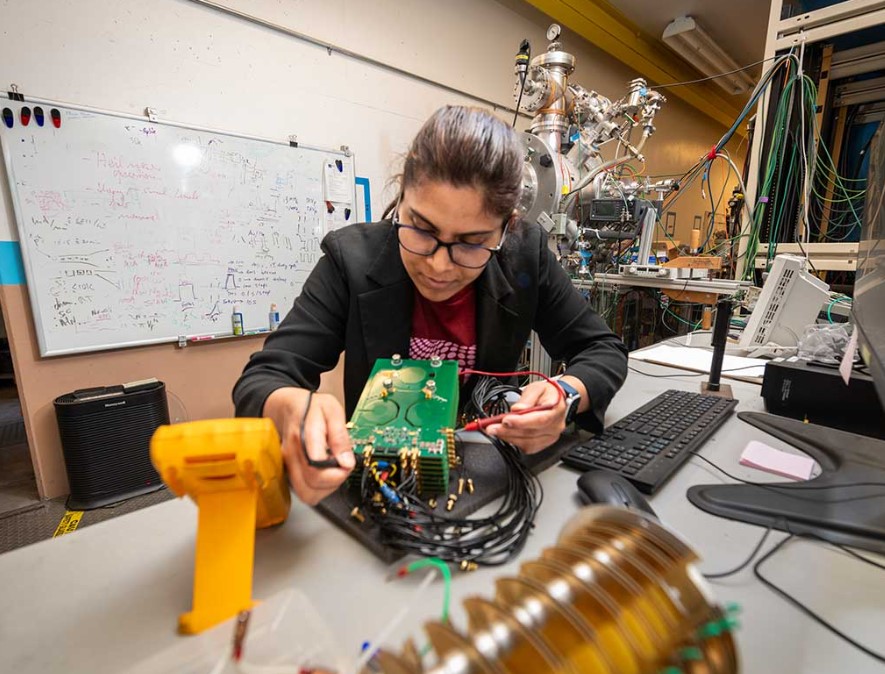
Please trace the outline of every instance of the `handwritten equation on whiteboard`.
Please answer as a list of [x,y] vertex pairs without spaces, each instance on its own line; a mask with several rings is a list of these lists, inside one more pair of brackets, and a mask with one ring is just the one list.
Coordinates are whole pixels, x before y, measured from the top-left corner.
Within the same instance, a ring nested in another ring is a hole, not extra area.
[[328,161],[328,153],[112,116],[61,109],[65,119],[60,129],[17,129],[2,136],[15,194],[16,212],[29,287],[41,337],[41,353],[49,354],[175,339],[179,335],[228,333],[234,305],[243,313],[246,328],[265,327],[271,302],[287,310],[320,256],[320,241],[327,230],[344,224],[344,208],[328,213],[323,200],[323,169]]

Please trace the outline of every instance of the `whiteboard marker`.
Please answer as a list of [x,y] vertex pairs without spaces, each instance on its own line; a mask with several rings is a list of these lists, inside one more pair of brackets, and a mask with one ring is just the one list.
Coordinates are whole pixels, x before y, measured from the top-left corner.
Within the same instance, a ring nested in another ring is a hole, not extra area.
[[275,303],[270,304],[269,321],[269,328],[271,331],[275,330],[279,327],[280,321],[280,317],[279,312]]
[[244,327],[243,314],[239,311],[237,306],[234,306],[232,316],[232,327],[234,335],[242,335],[244,332]]

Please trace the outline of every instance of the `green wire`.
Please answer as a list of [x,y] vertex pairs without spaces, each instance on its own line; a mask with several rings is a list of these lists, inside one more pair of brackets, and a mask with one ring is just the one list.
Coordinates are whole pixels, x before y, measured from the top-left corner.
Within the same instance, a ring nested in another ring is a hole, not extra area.
[[764,221],[770,195],[777,162],[775,158],[779,156],[783,138],[781,131],[785,121],[785,100],[793,79],[790,79],[785,86],[776,110],[772,141],[765,168],[760,194],[763,199],[753,211],[754,219],[748,249],[747,257],[744,262],[744,278],[749,277],[752,271],[758,247],[762,224]]
[[[780,201],[776,210],[776,215],[773,215],[774,225],[769,235],[769,249],[767,255],[767,259],[770,264],[776,254],[778,235],[780,231],[784,216],[785,210],[783,201]],[[796,145],[793,144],[790,158],[787,169],[787,174],[785,184],[789,185],[792,179],[794,170],[797,166],[797,154]]]
[[791,58],[786,64],[786,81],[773,119],[772,141],[767,157],[766,163],[761,172],[760,187],[756,204],[751,205],[752,221],[750,225],[742,275],[743,279],[751,278],[755,268],[755,261],[759,246],[762,227],[765,217],[766,210],[774,205],[769,203],[774,178],[785,139],[785,131],[788,108],[786,104],[794,83],[797,70],[796,64]]
[[411,562],[405,569],[408,574],[423,568],[432,567],[438,570],[442,576],[444,585],[443,592],[443,606],[441,619],[443,623],[448,623],[451,597],[451,572],[447,564],[439,558],[431,557]]
[[[844,196],[850,197],[849,190],[844,183],[849,180],[839,175],[837,169],[828,149],[823,142],[817,145],[823,150],[818,156],[821,162],[835,180],[835,183],[841,191]],[[814,82],[807,75],[803,77],[803,81],[809,100],[809,115],[813,126],[813,130],[817,132],[818,137],[820,137],[820,130],[817,125],[817,120],[814,114],[814,106],[811,101],[816,100],[817,92],[817,88]],[[862,221],[855,208],[853,202],[850,198],[846,201],[857,224],[862,226]]]
[[691,330],[695,330],[703,323],[700,321],[694,324],[678,315],[669,308],[669,306],[664,307],[664,312],[672,316],[681,322],[687,325],[693,329]]
[[834,322],[831,315],[832,307],[836,304],[842,302],[852,303],[852,299],[845,297],[838,297],[831,300],[828,305],[826,312],[827,318],[830,324],[833,324]]

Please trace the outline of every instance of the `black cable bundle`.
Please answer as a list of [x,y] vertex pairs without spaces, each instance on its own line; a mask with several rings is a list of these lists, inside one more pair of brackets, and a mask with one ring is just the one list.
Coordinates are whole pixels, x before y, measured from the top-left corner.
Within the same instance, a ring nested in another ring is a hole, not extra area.
[[[361,485],[361,496],[367,516],[380,530],[383,543],[399,550],[424,557],[436,557],[449,562],[494,566],[504,564],[523,549],[543,498],[543,490],[538,479],[522,462],[522,452],[514,446],[491,436],[487,436],[504,461],[507,473],[507,488],[495,512],[485,517],[454,517],[439,513],[417,496],[417,482],[414,471],[400,479],[398,466],[383,460],[376,460],[364,470]],[[510,392],[520,393],[518,388],[504,384],[493,378],[483,377],[476,383],[471,400],[473,413],[484,417],[507,412],[510,408],[505,395]]]

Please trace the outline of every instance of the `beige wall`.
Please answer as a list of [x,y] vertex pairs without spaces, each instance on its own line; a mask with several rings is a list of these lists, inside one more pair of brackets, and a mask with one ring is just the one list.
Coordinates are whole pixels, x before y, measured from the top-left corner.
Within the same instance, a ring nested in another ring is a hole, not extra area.
[[[357,174],[371,178],[374,213],[380,213],[384,184],[420,123],[439,105],[474,101],[412,78],[370,66],[185,0],[84,0],[63,3],[51,0],[0,3],[0,83],[14,82],[27,94],[140,115],[148,105],[170,120],[276,138],[296,133],[302,142],[329,147],[347,144],[355,151]],[[513,55],[520,39],[528,36],[537,52],[545,47],[544,33],[550,20],[518,0],[407,0],[228,0],[229,5],[504,105],[511,105]],[[66,493],[67,487],[52,404],[53,397],[74,389],[154,376],[165,381],[193,418],[230,415],[230,389],[249,354],[261,345],[257,337],[178,349],[172,344],[46,359],[39,359],[25,286],[1,286],[0,293],[41,494],[46,498]],[[648,144],[648,174],[683,172],[718,139],[724,129],[673,97],[658,117],[658,132]],[[579,58],[574,81],[614,98],[620,97],[636,74],[599,50],[565,32],[565,46]],[[0,240],[17,240],[5,175],[0,190]],[[706,209],[699,192],[686,195],[677,209],[679,230],[690,229],[693,215]]]

